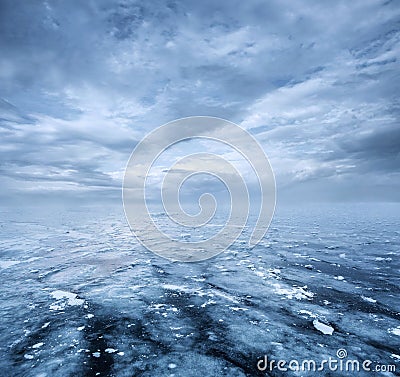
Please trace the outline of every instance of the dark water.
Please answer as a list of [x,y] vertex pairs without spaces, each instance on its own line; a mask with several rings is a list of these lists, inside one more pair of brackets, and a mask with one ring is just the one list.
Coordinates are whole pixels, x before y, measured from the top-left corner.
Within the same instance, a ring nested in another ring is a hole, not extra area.
[[[31,210],[3,209],[1,215],[0,261],[1,297],[0,347],[2,376],[293,376],[400,375],[400,265],[399,261],[400,205],[355,205],[325,206],[278,211],[264,240],[251,251],[238,242],[218,257],[203,262],[190,264],[169,262],[143,249],[131,235],[120,207],[99,210],[94,208]],[[262,358],[292,360],[337,358],[338,349],[346,349],[347,359],[372,360],[371,369],[379,365],[396,365],[397,372],[353,372],[325,370],[312,373],[300,371],[257,370],[257,362]]]

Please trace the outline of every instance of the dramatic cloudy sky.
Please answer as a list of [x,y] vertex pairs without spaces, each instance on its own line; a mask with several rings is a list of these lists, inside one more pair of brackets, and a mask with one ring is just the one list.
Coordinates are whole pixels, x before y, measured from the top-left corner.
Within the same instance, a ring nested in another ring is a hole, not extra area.
[[6,202],[29,199],[64,200],[119,198],[125,165],[134,146],[149,131],[166,122],[191,115],[212,115],[239,123],[257,138],[268,154],[277,179],[278,197],[282,201],[309,200],[355,200],[400,201],[399,53],[400,49],[400,2],[388,0],[332,1],[140,1],[26,1],[0,0],[0,198]]

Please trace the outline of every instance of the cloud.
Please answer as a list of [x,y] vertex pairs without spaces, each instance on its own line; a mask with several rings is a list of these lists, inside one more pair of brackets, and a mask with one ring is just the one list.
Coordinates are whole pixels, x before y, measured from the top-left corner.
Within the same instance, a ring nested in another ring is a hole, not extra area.
[[144,135],[159,125],[180,117],[195,115],[219,116],[241,124],[256,136],[270,157],[278,182],[278,192],[303,192],[303,184],[317,197],[322,190],[329,191],[336,197],[349,195],[347,180],[359,181],[360,191],[367,175],[382,199],[399,200],[391,188],[399,186],[399,40],[400,32],[397,21],[400,9],[396,2],[372,0],[365,1],[321,3],[317,1],[298,3],[283,1],[185,2],[165,1],[141,2],[127,0],[88,2],[33,2],[18,4],[12,1],[2,1],[0,7],[0,135],[1,174],[7,184],[2,185],[2,198],[15,191],[24,193],[53,191],[65,196],[65,191],[99,192],[120,187],[123,171],[131,150]]

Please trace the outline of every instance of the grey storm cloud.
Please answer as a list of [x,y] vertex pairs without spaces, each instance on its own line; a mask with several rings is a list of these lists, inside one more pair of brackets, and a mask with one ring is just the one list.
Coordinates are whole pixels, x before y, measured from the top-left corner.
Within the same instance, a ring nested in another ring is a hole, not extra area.
[[2,179],[1,197],[6,198],[13,193],[60,192],[60,197],[69,191],[111,189],[111,196],[118,191],[130,152],[145,134],[162,124],[177,118],[194,115],[208,115],[222,117],[240,124],[256,136],[269,156],[283,197],[292,191],[317,197],[319,192],[334,199],[351,196],[357,199],[357,183],[363,191],[367,182],[371,190],[363,196],[367,199],[399,200],[400,184],[399,66],[400,38],[400,7],[397,2],[380,0],[323,2],[260,1],[256,0],[223,2],[207,1],[86,1],[19,1],[0,1],[0,172]]

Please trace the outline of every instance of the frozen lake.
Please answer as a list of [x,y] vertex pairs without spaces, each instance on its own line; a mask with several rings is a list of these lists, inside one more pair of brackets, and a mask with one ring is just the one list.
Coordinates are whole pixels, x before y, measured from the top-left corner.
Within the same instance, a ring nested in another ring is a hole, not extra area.
[[[252,250],[247,250],[240,241],[214,259],[190,264],[170,262],[157,256],[140,246],[130,232],[121,207],[98,209],[89,207],[77,209],[2,209],[0,221],[1,336],[0,343],[2,376],[284,376],[301,376],[302,372],[259,371],[256,363],[266,355],[271,359],[326,359],[336,356],[338,349],[345,349],[349,359],[372,360],[371,368],[378,364],[396,364],[397,372],[360,372],[356,375],[400,375],[400,262],[400,205],[344,205],[308,208],[279,209],[264,240]],[[325,371],[315,375],[341,376],[349,373]]]

